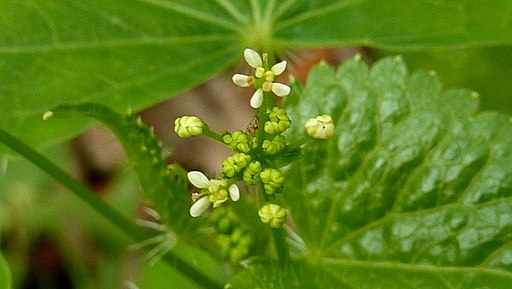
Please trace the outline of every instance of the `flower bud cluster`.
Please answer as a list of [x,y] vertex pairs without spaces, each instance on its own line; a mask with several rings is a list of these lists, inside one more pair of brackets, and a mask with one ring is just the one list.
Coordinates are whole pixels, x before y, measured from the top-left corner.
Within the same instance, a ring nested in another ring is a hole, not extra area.
[[[290,127],[292,123],[285,109],[277,107],[270,108],[273,99],[264,102],[264,97],[285,96],[289,94],[290,86],[275,82],[276,76],[281,75],[286,69],[286,60],[275,64],[270,60],[267,54],[260,55],[254,50],[246,49],[243,54],[247,62],[254,70],[251,75],[235,74],[232,79],[235,84],[241,87],[253,87],[255,91],[249,104],[257,109],[257,115],[246,131],[238,130],[231,132],[225,132],[220,135],[211,131],[205,123],[195,116],[184,116],[176,119],[174,130],[180,137],[185,138],[202,135],[211,137],[225,144],[234,152],[222,162],[222,170],[220,174],[221,179],[208,179],[203,173],[196,171],[188,172],[188,180],[201,191],[193,196],[195,201],[190,210],[190,214],[194,217],[201,215],[210,207],[217,208],[229,200],[237,201],[239,197],[239,191],[237,183],[242,182],[247,186],[259,186],[266,202],[258,212],[261,221],[273,228],[280,228],[286,219],[286,210],[275,203],[277,194],[282,193],[285,179],[280,168],[299,158],[302,153],[300,147],[308,140],[304,138],[293,145],[289,145],[284,134]],[[307,121],[304,127],[306,134],[315,139],[328,139],[334,134],[334,123],[330,115],[320,115]],[[234,229],[229,229],[229,236],[222,237],[222,246],[229,255],[231,261],[240,261],[247,254],[242,231]],[[226,225],[228,221],[219,221],[217,225],[220,232]]]
[[253,251],[254,243],[254,238],[246,228],[241,223],[236,215],[230,207],[222,207],[212,213],[211,220],[218,234],[216,240],[221,249],[221,254],[232,263],[238,263],[251,255],[249,254]]
[[264,125],[264,134],[260,134],[264,137],[260,147],[257,146],[256,138],[251,136],[247,133],[240,131],[236,131],[232,133],[226,132],[223,133],[223,140],[226,145],[236,153],[224,160],[222,166],[221,177],[235,181],[242,180],[247,186],[261,184],[266,194],[270,195],[282,192],[284,178],[282,174],[269,159],[280,157],[280,153],[285,151],[287,146],[286,138],[282,133],[291,126],[291,122],[285,110],[275,107],[267,114],[267,120]]

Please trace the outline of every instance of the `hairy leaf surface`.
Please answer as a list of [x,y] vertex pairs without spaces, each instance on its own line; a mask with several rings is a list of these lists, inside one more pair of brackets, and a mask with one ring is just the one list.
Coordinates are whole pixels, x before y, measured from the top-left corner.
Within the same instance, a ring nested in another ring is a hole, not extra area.
[[475,93],[467,90],[443,90],[436,73],[420,71],[410,74],[400,57],[383,59],[370,68],[358,56],[335,69],[321,63],[310,74],[305,87],[295,82],[286,104],[295,127],[289,138],[298,139],[303,133],[302,126],[308,118],[321,114],[332,114],[337,129],[334,137],[326,141],[315,141],[306,145],[304,158],[288,167],[283,195],[289,208],[293,226],[304,243],[295,247],[296,261],[283,269],[274,265],[257,263],[233,281],[233,288],[447,288],[511,288],[512,283],[512,123],[509,116],[491,112],[477,112],[478,100]]
[[174,166],[167,166],[163,158],[160,146],[152,132],[142,122],[139,118],[132,114],[123,115],[115,112],[103,105],[87,103],[83,104],[58,106],[52,110],[53,116],[48,119],[46,125],[51,126],[54,118],[68,118],[79,116],[91,117],[100,121],[110,128],[124,148],[131,165],[136,173],[146,198],[162,217],[163,221],[176,232],[186,233],[192,227],[188,210],[191,203],[185,183]]

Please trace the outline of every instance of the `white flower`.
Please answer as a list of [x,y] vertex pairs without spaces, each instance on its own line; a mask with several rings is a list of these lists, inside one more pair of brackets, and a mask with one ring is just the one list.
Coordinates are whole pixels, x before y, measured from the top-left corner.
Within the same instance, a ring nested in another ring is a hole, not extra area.
[[290,87],[281,83],[274,83],[275,77],[280,75],[285,71],[287,63],[286,61],[282,61],[272,66],[269,70],[265,69],[265,63],[268,68],[267,58],[263,59],[257,52],[248,48],[244,50],[244,57],[246,61],[254,70],[254,75],[249,76],[241,74],[237,74],[233,75],[232,79],[235,84],[240,87],[248,87],[253,85],[256,90],[251,98],[250,103],[251,107],[256,108],[262,107],[264,92],[268,92],[272,91],[277,96],[282,97],[288,95],[290,92]]
[[197,217],[204,213],[212,204],[214,208],[219,206],[227,200],[227,194],[229,193],[230,198],[234,201],[238,201],[240,196],[239,189],[235,183],[228,186],[225,180],[209,179],[200,171],[190,171],[187,175],[190,182],[196,187],[202,189],[201,191],[202,197],[194,203],[190,209],[190,215],[193,217]]

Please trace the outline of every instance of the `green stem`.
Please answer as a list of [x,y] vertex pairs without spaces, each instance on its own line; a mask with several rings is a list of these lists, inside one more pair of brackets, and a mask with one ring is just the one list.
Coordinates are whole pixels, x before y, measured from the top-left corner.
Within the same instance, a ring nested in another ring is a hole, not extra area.
[[224,142],[221,135],[211,130],[207,127],[206,126],[203,132],[203,135],[211,138],[220,142],[224,144]]
[[[288,252],[288,248],[286,242],[286,233],[284,230],[284,228],[280,228],[276,229],[272,228],[271,231],[273,241],[275,250],[276,250],[277,255],[279,264],[282,265],[286,264],[286,263],[289,258]],[[261,184],[260,189],[263,195],[266,202],[271,202],[273,198],[265,193],[264,189],[263,184]]]
[[285,265],[287,262],[289,257],[288,254],[288,250],[286,242],[286,235],[284,230],[283,228],[273,229],[275,228],[271,229],[271,230],[275,248],[278,256],[278,261],[280,265]]
[[[119,228],[132,237],[135,241],[140,242],[151,237],[144,233],[129,219],[121,214],[106,203],[102,201],[99,197],[57,166],[47,158],[31,148],[4,130],[0,129],[0,141],[30,161],[66,187],[78,197],[88,204]],[[205,288],[223,288],[223,285],[211,279],[172,252],[168,252],[163,258],[170,266],[174,266],[175,268],[193,281]]]

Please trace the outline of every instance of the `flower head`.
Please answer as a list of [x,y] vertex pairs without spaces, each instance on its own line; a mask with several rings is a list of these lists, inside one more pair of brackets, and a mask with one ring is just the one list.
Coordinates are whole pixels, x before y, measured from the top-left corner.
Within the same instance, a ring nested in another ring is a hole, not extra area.
[[326,139],[331,137],[334,133],[334,124],[331,116],[327,115],[321,115],[314,118],[308,120],[305,125],[305,129],[308,135],[316,139]]
[[187,138],[195,136],[199,136],[203,134],[204,127],[205,125],[202,120],[195,116],[183,116],[176,119],[174,123],[175,125],[174,130],[179,137],[183,138]]
[[238,201],[239,197],[239,190],[236,184],[228,184],[225,180],[209,179],[200,171],[190,171],[187,175],[190,182],[196,187],[202,189],[200,194],[202,195],[192,206],[190,209],[190,213],[192,217],[197,217],[204,213],[212,204],[215,209],[223,203],[228,200],[228,194],[233,201]]
[[282,74],[285,71],[287,62],[286,61],[282,61],[270,67],[265,56],[262,60],[262,57],[255,51],[248,48],[244,50],[244,57],[246,61],[254,70],[253,75],[234,74],[232,78],[233,81],[237,86],[244,87],[254,86],[255,92],[251,98],[250,105],[254,108],[259,108],[263,102],[263,92],[268,92],[272,91],[276,95],[280,97],[288,95],[290,91],[290,87],[284,84],[274,82],[275,77]]

